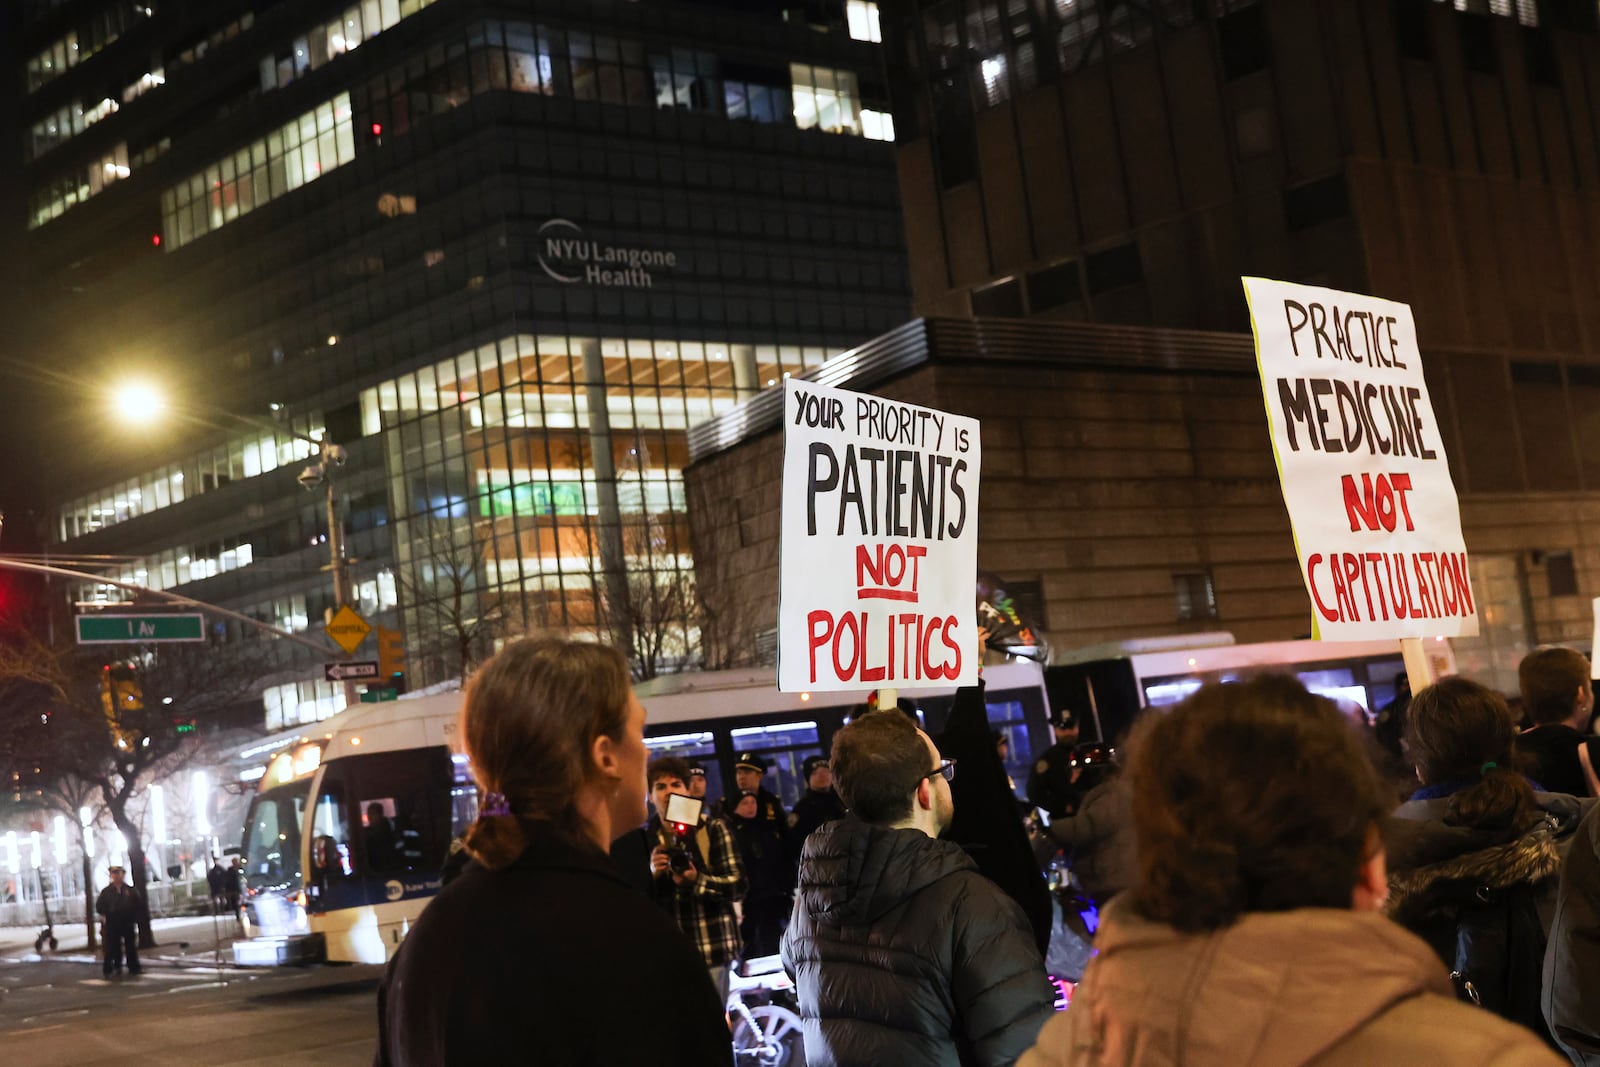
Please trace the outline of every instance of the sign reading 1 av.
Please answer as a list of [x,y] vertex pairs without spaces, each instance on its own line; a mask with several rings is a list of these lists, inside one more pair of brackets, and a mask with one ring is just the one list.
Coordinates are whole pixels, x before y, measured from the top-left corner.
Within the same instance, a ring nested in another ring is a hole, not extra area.
[[677,253],[659,248],[606,243],[589,238],[577,223],[561,218],[551,218],[540,227],[536,240],[538,260],[545,274],[557,282],[611,288],[653,288],[656,272],[675,269],[678,265]]
[[204,620],[202,614],[81,614],[75,618],[77,643],[82,645],[144,643],[201,642],[205,640]]

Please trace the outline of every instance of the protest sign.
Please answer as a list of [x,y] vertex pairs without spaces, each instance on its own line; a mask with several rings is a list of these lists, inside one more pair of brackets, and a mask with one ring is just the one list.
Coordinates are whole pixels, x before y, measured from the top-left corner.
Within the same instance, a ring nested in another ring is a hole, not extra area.
[[1283,493],[1292,524],[1301,572],[1312,601],[1313,636],[1323,640],[1471,636],[1479,629],[1455,491],[1425,379],[1409,306],[1355,293],[1245,277],[1266,410]]
[[784,453],[779,630],[779,688],[783,691],[837,691],[878,687],[908,689],[974,684],[977,677],[977,639],[974,600],[980,448],[978,420],[791,378],[785,382]]

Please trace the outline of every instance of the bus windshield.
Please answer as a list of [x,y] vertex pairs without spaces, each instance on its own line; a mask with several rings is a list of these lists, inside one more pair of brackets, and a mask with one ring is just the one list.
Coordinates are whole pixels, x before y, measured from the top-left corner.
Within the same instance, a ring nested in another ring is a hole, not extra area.
[[263,791],[253,801],[247,818],[243,846],[245,874],[253,888],[298,887],[302,876],[300,847],[302,819],[313,779],[308,777]]

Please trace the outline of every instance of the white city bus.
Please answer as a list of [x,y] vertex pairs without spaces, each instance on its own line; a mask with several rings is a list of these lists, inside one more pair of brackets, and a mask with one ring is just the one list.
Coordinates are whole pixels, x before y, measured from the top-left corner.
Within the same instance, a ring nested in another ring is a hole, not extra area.
[[[256,937],[235,944],[237,962],[269,965],[322,958],[334,962],[382,963],[388,960],[430,897],[438,891],[450,843],[477,817],[478,797],[456,735],[460,691],[355,706],[317,725],[272,758],[247,815],[243,844],[248,914]],[[769,787],[791,805],[803,788],[799,764],[809,755],[828,751],[833,733],[866,693],[787,694],[776,691],[771,669],[760,671],[708,672],[659,677],[636,690],[647,711],[647,743],[653,751],[698,758],[707,769],[710,797],[720,797],[736,753],[759,752],[776,766]],[[1017,662],[985,669],[990,724],[1011,739],[1011,776],[1022,783],[1034,754],[1049,745],[1047,696],[1040,666]],[[955,690],[943,689],[911,692],[931,733],[942,730]]]

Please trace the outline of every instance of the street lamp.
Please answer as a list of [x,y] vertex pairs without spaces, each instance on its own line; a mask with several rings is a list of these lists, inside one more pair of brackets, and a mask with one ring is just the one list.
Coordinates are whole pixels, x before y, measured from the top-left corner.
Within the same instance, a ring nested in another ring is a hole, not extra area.
[[128,382],[117,388],[112,394],[118,414],[126,422],[146,426],[159,418],[166,409],[166,404],[160,393],[150,384],[143,382]]
[[[335,611],[351,603],[352,595],[347,568],[350,561],[346,555],[343,528],[337,512],[334,472],[348,461],[348,450],[333,441],[330,433],[325,428],[318,438],[268,420],[219,411],[218,415],[243,425],[276,433],[282,432],[317,449],[317,461],[304,468],[297,477],[298,483],[308,491],[324,490],[330,562],[327,568],[331,572],[334,586]],[[168,407],[158,392],[143,383],[129,383],[113,393],[115,408],[130,422],[148,424]],[[343,683],[346,706],[354,706],[358,701],[355,680],[345,679]],[[220,429],[226,428],[187,410],[183,415],[194,421]]]

